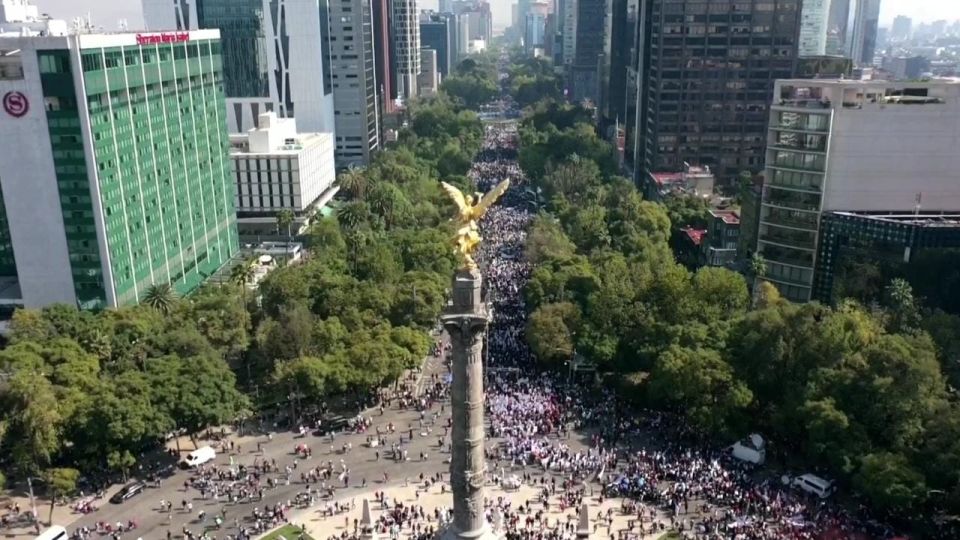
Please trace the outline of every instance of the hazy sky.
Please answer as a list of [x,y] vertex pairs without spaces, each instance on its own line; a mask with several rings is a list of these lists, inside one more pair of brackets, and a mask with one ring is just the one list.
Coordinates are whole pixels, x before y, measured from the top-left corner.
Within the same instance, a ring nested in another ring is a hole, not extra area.
[[[95,23],[109,30],[115,29],[118,19],[127,19],[130,28],[136,28],[142,24],[141,4],[140,0],[34,0],[41,10],[55,17],[69,19],[90,12]],[[881,24],[888,25],[894,16],[901,14],[907,15],[921,21],[930,21],[940,19],[955,20],[960,18],[960,1],[954,0],[882,0]],[[493,9],[496,26],[510,24],[511,12],[510,6],[515,0],[490,0]],[[426,9],[436,9],[438,0],[420,0],[420,7]]]

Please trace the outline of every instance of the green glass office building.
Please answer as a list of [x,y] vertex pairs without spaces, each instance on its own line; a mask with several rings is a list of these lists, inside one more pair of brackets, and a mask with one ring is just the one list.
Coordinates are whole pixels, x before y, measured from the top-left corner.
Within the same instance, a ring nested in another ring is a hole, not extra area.
[[41,306],[59,302],[73,303],[85,309],[137,304],[151,285],[169,283],[180,295],[191,293],[237,253],[238,248],[225,116],[221,51],[218,30],[154,34],[114,34],[0,39],[0,50],[15,51],[22,68],[18,80],[16,70],[5,70],[0,85],[0,96],[17,96],[11,103],[28,103],[22,116],[18,108],[1,110],[0,136],[16,142],[0,151],[0,176],[14,260],[24,305]]

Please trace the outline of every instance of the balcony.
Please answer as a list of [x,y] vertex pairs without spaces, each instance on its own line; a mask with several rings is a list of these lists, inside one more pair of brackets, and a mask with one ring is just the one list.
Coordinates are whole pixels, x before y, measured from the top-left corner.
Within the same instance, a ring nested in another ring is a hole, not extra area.
[[761,223],[768,224],[775,226],[779,226],[812,231],[816,231],[818,227],[814,214],[807,214],[815,219],[806,219],[798,217],[786,216],[778,212],[772,211],[767,215],[761,218]]
[[830,109],[832,105],[830,101],[816,98],[795,98],[793,99],[781,99],[774,105],[780,107],[787,107],[801,109],[828,110]]
[[804,194],[800,192],[778,190],[773,186],[768,186],[765,191],[762,203],[768,205],[784,208],[804,211],[809,212],[819,212],[821,200],[819,196],[811,194]]
[[788,246],[809,251],[815,250],[815,241],[812,233],[808,233],[786,229],[769,229],[765,232],[761,233],[759,237],[761,241],[769,242]]
[[771,262],[806,268],[813,268],[813,252],[806,253],[767,244],[760,247],[761,253],[765,259]]

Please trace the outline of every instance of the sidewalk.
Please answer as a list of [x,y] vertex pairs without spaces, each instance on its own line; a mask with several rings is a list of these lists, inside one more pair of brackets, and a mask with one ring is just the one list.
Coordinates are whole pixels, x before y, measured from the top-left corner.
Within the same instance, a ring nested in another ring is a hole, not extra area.
[[[376,488],[364,491],[358,490],[353,494],[338,499],[340,503],[351,502],[353,507],[351,511],[328,517],[321,516],[326,503],[321,503],[309,509],[297,511],[292,514],[289,522],[297,526],[305,526],[307,533],[315,540],[327,540],[332,537],[341,535],[345,530],[349,535],[354,532],[354,520],[360,520],[362,516],[363,498],[370,498],[371,514],[375,523],[385,512],[375,498]],[[621,499],[605,499],[601,505],[595,495],[588,500],[592,539],[619,538],[628,530],[628,521],[634,519],[635,515],[623,515],[620,511]],[[412,485],[405,487],[386,488],[385,493],[392,506],[396,502],[401,502],[406,506],[423,506],[428,518],[426,525],[437,526],[437,521],[433,519],[433,511],[438,508],[442,511],[450,508],[452,504],[452,495],[448,484],[443,494],[439,484],[433,486],[427,492]],[[518,490],[507,492],[497,486],[487,485],[486,500],[508,500],[514,510],[521,504],[534,510],[526,515],[533,515],[544,508],[539,501],[539,488],[524,485]],[[551,528],[558,523],[578,522],[578,508],[567,508],[560,510],[559,497],[551,497],[549,510],[545,514]],[[596,517],[599,511],[605,514],[611,507],[613,511],[612,527],[597,522]],[[632,539],[655,539],[661,537],[662,532],[640,536],[638,527],[634,526]],[[405,527],[399,538],[410,538],[412,531]],[[665,522],[662,513],[658,511],[658,521]],[[599,488],[594,485],[594,494],[599,496]],[[519,527],[523,529],[525,524],[522,518]],[[380,538],[390,537],[385,532]]]

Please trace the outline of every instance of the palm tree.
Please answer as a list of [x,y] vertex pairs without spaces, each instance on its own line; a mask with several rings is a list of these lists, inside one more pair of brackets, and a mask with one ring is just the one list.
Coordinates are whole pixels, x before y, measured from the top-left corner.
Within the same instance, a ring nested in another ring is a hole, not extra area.
[[340,188],[353,199],[364,199],[370,186],[369,180],[363,169],[351,167],[339,177],[339,182]]
[[364,222],[366,222],[369,215],[369,211],[364,202],[354,201],[343,205],[337,210],[337,220],[344,229],[351,230],[359,229]]
[[255,274],[254,264],[252,260],[249,260],[232,268],[230,275],[230,281],[239,286],[244,287],[254,278]]
[[142,303],[156,310],[165,316],[170,314],[177,302],[177,297],[175,292],[172,288],[169,283],[158,283],[150,286],[146,291],[143,298]]
[[286,228],[288,240],[291,236],[291,230],[290,228],[295,218],[293,211],[289,209],[281,209],[277,215],[278,236],[281,228]]

